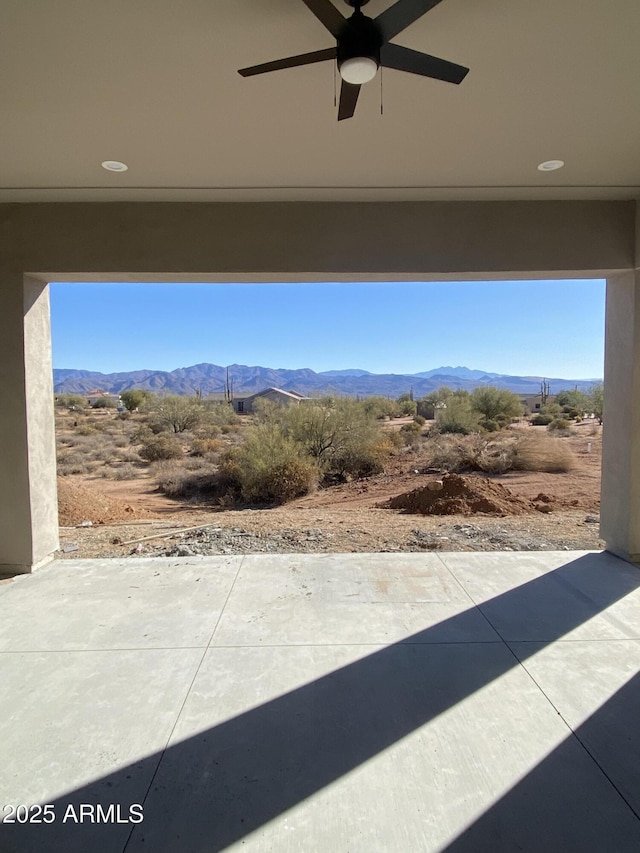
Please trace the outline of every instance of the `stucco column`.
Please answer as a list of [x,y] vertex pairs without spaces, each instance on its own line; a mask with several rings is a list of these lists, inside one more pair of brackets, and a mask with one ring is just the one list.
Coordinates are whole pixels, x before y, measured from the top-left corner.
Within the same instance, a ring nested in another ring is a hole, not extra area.
[[0,573],[27,573],[48,560],[58,547],[55,441],[52,390],[52,368],[48,287],[40,281],[20,275],[4,275],[0,277],[0,386],[2,390],[0,424]]
[[605,388],[605,410],[603,440],[601,527],[601,535],[610,551],[632,562],[640,562],[640,271],[611,276],[607,281],[604,384]]

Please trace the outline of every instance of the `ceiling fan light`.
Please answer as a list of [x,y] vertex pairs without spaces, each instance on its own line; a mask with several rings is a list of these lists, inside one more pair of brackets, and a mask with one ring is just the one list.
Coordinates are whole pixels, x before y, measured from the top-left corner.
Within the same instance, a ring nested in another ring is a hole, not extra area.
[[356,56],[344,60],[340,65],[339,71],[342,78],[345,82],[355,85],[360,85],[372,81],[378,72],[378,64],[373,58],[364,56]]

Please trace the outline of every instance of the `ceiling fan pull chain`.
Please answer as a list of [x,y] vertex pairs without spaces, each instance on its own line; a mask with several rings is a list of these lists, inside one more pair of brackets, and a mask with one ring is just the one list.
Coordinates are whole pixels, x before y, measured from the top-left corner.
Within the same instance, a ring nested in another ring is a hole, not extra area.
[[383,114],[383,68],[381,65],[380,70],[380,111],[381,117]]
[[334,93],[334,108],[338,107],[337,106],[337,61],[333,63],[333,71]]

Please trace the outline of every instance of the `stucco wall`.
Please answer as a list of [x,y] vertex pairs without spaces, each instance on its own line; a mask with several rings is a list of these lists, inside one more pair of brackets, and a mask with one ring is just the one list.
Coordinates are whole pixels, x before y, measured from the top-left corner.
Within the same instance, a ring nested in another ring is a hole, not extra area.
[[0,204],[0,268],[48,275],[59,280],[75,273],[82,278],[106,273],[170,275],[182,274],[243,275],[291,275],[297,280],[362,273],[367,277],[444,277],[565,274],[627,269],[635,266],[635,202],[553,202],[310,203],[220,204],[126,203],[96,204]]

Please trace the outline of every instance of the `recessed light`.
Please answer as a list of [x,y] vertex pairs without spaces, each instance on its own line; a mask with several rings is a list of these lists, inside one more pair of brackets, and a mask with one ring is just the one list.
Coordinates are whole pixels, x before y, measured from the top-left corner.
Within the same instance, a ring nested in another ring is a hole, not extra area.
[[105,170],[115,172],[124,172],[128,170],[128,166],[124,163],[119,161],[111,160],[106,160],[101,163],[101,165]]
[[555,160],[551,160],[545,161],[539,164],[537,168],[540,171],[546,172],[547,171],[553,171],[562,168],[566,163],[562,160],[557,159]]

